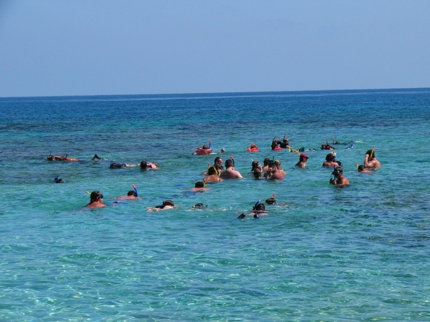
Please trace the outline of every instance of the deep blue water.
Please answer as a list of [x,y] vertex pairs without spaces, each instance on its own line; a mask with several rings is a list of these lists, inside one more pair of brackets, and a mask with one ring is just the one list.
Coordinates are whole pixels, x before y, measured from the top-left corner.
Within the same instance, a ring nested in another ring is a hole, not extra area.
[[[142,320],[202,321],[258,320],[267,321],[430,320],[430,275],[429,164],[428,139],[430,132],[430,89],[247,93],[72,97],[0,98],[0,193],[3,201],[0,211],[0,321],[119,321]],[[195,194],[189,190],[218,155],[227,158],[234,155],[236,166],[245,179],[212,184],[209,191]],[[343,142],[356,141],[354,149],[346,150],[344,145],[336,146],[337,155],[352,185],[343,189],[329,185],[331,170],[320,167],[327,153],[318,148],[333,137]],[[262,161],[266,157],[279,159],[288,173],[282,182],[256,181],[249,174],[252,158]],[[270,150],[271,139],[287,134],[293,147],[311,149],[307,169],[294,169],[298,154]],[[250,210],[257,200],[265,200],[274,193],[279,205],[267,206],[271,215],[255,220],[236,220],[239,214]],[[355,162],[362,163],[366,151],[374,146],[383,168],[369,175],[356,172]],[[137,167],[109,170],[110,161],[136,165],[143,159],[160,164],[160,170],[142,171]],[[82,209],[89,200],[85,191],[101,190],[108,208],[93,210]],[[126,193],[135,183],[143,200],[115,204],[112,198]],[[163,199],[171,199],[181,208],[157,213],[146,212],[146,207],[160,204]],[[210,141],[216,155],[196,156],[191,152]],[[48,153],[79,158],[80,162],[47,162]],[[253,141],[261,150],[252,154],[245,151]],[[206,211],[190,209],[197,202],[208,204]],[[55,176],[61,176],[65,184],[53,184]],[[101,161],[90,160],[95,153],[102,157]]]

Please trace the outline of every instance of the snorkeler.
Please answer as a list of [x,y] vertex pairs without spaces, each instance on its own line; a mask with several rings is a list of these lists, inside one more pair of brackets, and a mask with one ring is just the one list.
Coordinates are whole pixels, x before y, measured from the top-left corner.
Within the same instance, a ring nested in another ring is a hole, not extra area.
[[356,167],[358,172],[363,173],[368,173],[372,172],[372,171],[365,168],[364,165],[359,165],[357,161],[356,163]]
[[324,167],[336,167],[341,165],[336,161],[335,162],[336,153],[334,152],[330,152],[332,153],[327,154],[325,160],[322,165]]
[[280,168],[281,164],[282,163],[278,160],[272,160],[270,164],[269,165],[269,169],[264,175],[266,179],[271,180],[283,180],[285,176],[286,172],[286,171]]
[[204,178],[203,181],[200,181],[196,182],[194,188],[191,188],[192,191],[203,191],[210,190],[210,188],[207,188],[206,185],[206,178]]
[[158,169],[159,168],[158,164],[154,163],[147,162],[146,160],[142,160],[139,165],[142,170],[154,169]]
[[366,152],[364,160],[364,166],[365,168],[374,169],[379,169],[381,166],[380,162],[376,159],[375,151],[374,147]]
[[159,211],[166,210],[170,210],[175,208],[175,206],[172,200],[164,200],[162,204],[162,205],[157,206],[153,207],[149,207],[147,208],[147,212]]
[[345,177],[343,175],[343,170],[342,168],[338,166],[339,167],[335,167],[334,172],[333,170],[332,175],[334,176],[334,180],[333,178],[330,178],[330,184],[335,185],[345,186],[350,184],[349,180]]
[[258,200],[257,202],[253,207],[253,208],[249,214],[247,214],[243,213],[236,218],[239,219],[244,219],[244,218],[252,216],[253,217],[256,219],[265,216],[266,216],[270,213],[267,211],[266,211],[264,203],[260,203]]
[[234,167],[234,161],[233,157],[231,157],[225,161],[225,167],[226,169],[220,174],[220,178],[225,179],[239,179],[243,178],[239,171],[235,170]]
[[119,196],[114,198],[114,199],[123,200],[142,200],[142,198],[138,196],[137,192],[135,190],[131,190],[129,191],[128,191],[127,195],[123,196]]
[[103,208],[107,206],[104,204],[103,203],[103,195],[99,192],[101,191],[92,191],[90,195],[90,203],[87,204],[86,207],[91,208]]

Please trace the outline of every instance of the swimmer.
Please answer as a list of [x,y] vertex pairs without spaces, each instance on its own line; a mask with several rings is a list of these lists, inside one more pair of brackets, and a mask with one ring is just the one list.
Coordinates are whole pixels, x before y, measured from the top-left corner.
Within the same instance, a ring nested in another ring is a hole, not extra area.
[[252,163],[252,167],[251,172],[253,175],[255,179],[260,179],[261,175],[263,172],[263,168],[259,162],[260,161],[253,160]]
[[239,171],[235,170],[234,167],[234,160],[231,156],[230,159],[226,160],[225,163],[226,170],[225,170],[220,174],[220,178],[225,179],[239,179],[243,178]]
[[51,155],[50,154],[47,158],[48,161],[65,161],[67,157],[67,156]]
[[358,172],[363,173],[368,173],[373,172],[369,170],[364,167],[364,165],[359,165],[357,161],[356,163],[356,167]]
[[58,177],[60,176],[58,176],[54,178],[54,183],[64,183],[64,181],[60,178]]
[[219,182],[224,180],[218,176],[220,175],[220,174],[223,168],[222,164],[223,162],[222,158],[220,157],[216,157],[214,160],[214,165],[209,167],[207,172],[206,183],[214,183]]
[[204,203],[198,203],[196,204],[190,208],[194,209],[205,209],[209,206],[202,204]]
[[271,149],[274,150],[278,148],[280,143],[279,140],[275,139],[273,139],[271,145]]
[[111,162],[111,163],[109,167],[111,169],[115,169],[126,168],[127,166],[127,164],[122,163],[124,164],[122,164],[114,162]]
[[126,196],[119,196],[114,198],[114,199],[121,200],[142,200],[142,198],[137,196],[139,195],[137,193],[135,190],[129,190]]
[[162,205],[157,206],[153,207],[149,207],[147,208],[147,212],[159,211],[166,210],[170,210],[175,208],[175,206],[172,200],[164,200],[162,204]]
[[269,205],[275,205],[276,203],[276,199],[275,201],[276,194],[273,194],[270,198],[266,199],[265,203]]
[[107,206],[104,204],[103,203],[103,195],[98,191],[92,191],[90,195],[90,203],[87,204],[86,207],[91,208],[103,208]]
[[321,150],[334,150],[334,148],[328,144],[328,140],[326,140],[326,144],[322,144],[321,146]]
[[349,180],[345,177],[343,175],[343,170],[340,166],[336,167],[332,173],[335,178],[330,178],[330,184],[335,185],[343,186],[348,185],[350,184]]
[[255,217],[253,218],[257,219],[261,217],[266,216],[270,213],[269,212],[265,210],[265,205],[262,203],[261,203],[258,201],[254,206],[250,213],[248,214],[243,213],[236,218],[239,219],[243,219],[250,216]]
[[200,181],[196,182],[194,188],[191,188],[192,191],[203,191],[210,190],[210,188],[206,188],[206,178],[202,181]]
[[282,142],[281,141],[279,145],[281,148],[285,148],[289,149],[290,147],[289,143],[289,139],[285,136],[287,135],[284,135]]
[[335,160],[336,155],[333,151],[332,153],[327,154],[325,160],[322,165],[324,167],[336,167],[341,165],[336,161]]
[[158,164],[154,163],[150,163],[145,160],[142,160],[139,165],[142,170],[154,169],[158,169],[159,168]]
[[308,156],[306,154],[302,153],[299,157],[299,161],[295,166],[300,168],[304,168],[306,167],[306,163],[308,159]]
[[224,154],[226,150],[224,149],[226,148],[221,148],[221,149],[220,153],[223,154]]
[[367,151],[365,155],[364,162],[364,167],[370,169],[379,169],[381,166],[380,162],[376,159],[375,150],[373,147],[372,149]]

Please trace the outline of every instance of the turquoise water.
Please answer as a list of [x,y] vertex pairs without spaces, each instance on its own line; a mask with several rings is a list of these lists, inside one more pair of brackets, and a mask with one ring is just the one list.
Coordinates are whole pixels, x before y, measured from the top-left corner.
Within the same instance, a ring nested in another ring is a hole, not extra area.
[[[0,98],[0,148],[1,225],[0,244],[0,321],[136,321],[159,320],[186,321],[317,321],[430,320],[430,222],[428,137],[430,133],[430,89],[399,90],[249,93],[179,95],[28,98]],[[233,156],[244,179],[211,185],[209,191],[194,194],[190,189],[217,155],[226,158]],[[343,142],[357,141],[352,150],[338,145],[336,152],[352,185],[341,189],[328,184],[331,170],[320,167],[327,153],[318,148],[332,136]],[[252,159],[262,160],[266,157],[279,159],[288,173],[282,182],[255,181],[249,173]],[[270,150],[271,139],[288,136],[293,147],[311,149],[307,169],[295,169],[297,154]],[[271,215],[255,220],[236,220],[239,214],[250,210],[256,201],[268,199],[274,192],[279,205],[267,206]],[[373,147],[383,166],[372,174],[357,174],[354,162],[363,162],[365,151]],[[108,208],[93,210],[82,209],[89,200],[86,190],[101,190]],[[142,171],[137,167],[109,170],[110,161],[136,165],[143,159],[160,164],[160,170]],[[126,194],[134,183],[144,200],[114,203],[112,197]],[[145,207],[157,205],[168,198],[182,208],[149,214]],[[194,156],[191,152],[210,140],[216,155]],[[45,162],[49,153],[79,158],[80,162]],[[256,153],[245,152],[252,141],[261,149]],[[206,210],[194,210],[190,207],[199,202],[209,205]],[[55,176],[61,176],[65,184],[53,184]],[[95,152],[102,157],[102,161],[90,161]],[[222,147],[226,149],[225,155],[218,154]]]

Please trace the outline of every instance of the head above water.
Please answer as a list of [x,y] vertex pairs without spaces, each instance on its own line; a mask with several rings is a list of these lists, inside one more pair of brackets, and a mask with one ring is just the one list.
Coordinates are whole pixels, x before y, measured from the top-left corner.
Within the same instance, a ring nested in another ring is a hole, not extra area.
[[234,165],[234,161],[231,159],[227,159],[225,162],[225,166],[226,168],[233,167]]
[[203,181],[199,181],[195,183],[195,188],[203,188],[205,187],[205,183]]
[[127,196],[132,196],[137,197],[137,195],[135,191],[134,190],[130,190],[129,192],[128,190]]
[[99,191],[93,191],[92,193],[91,191],[90,198],[90,203],[92,203],[100,200],[103,199],[103,196],[101,192]]
[[146,169],[147,167],[147,161],[146,160],[142,160],[140,164],[140,168]]
[[333,176],[337,177],[342,174],[343,174],[343,170],[342,167],[338,166],[339,167],[335,167],[334,172],[333,170],[332,175],[335,175]]

